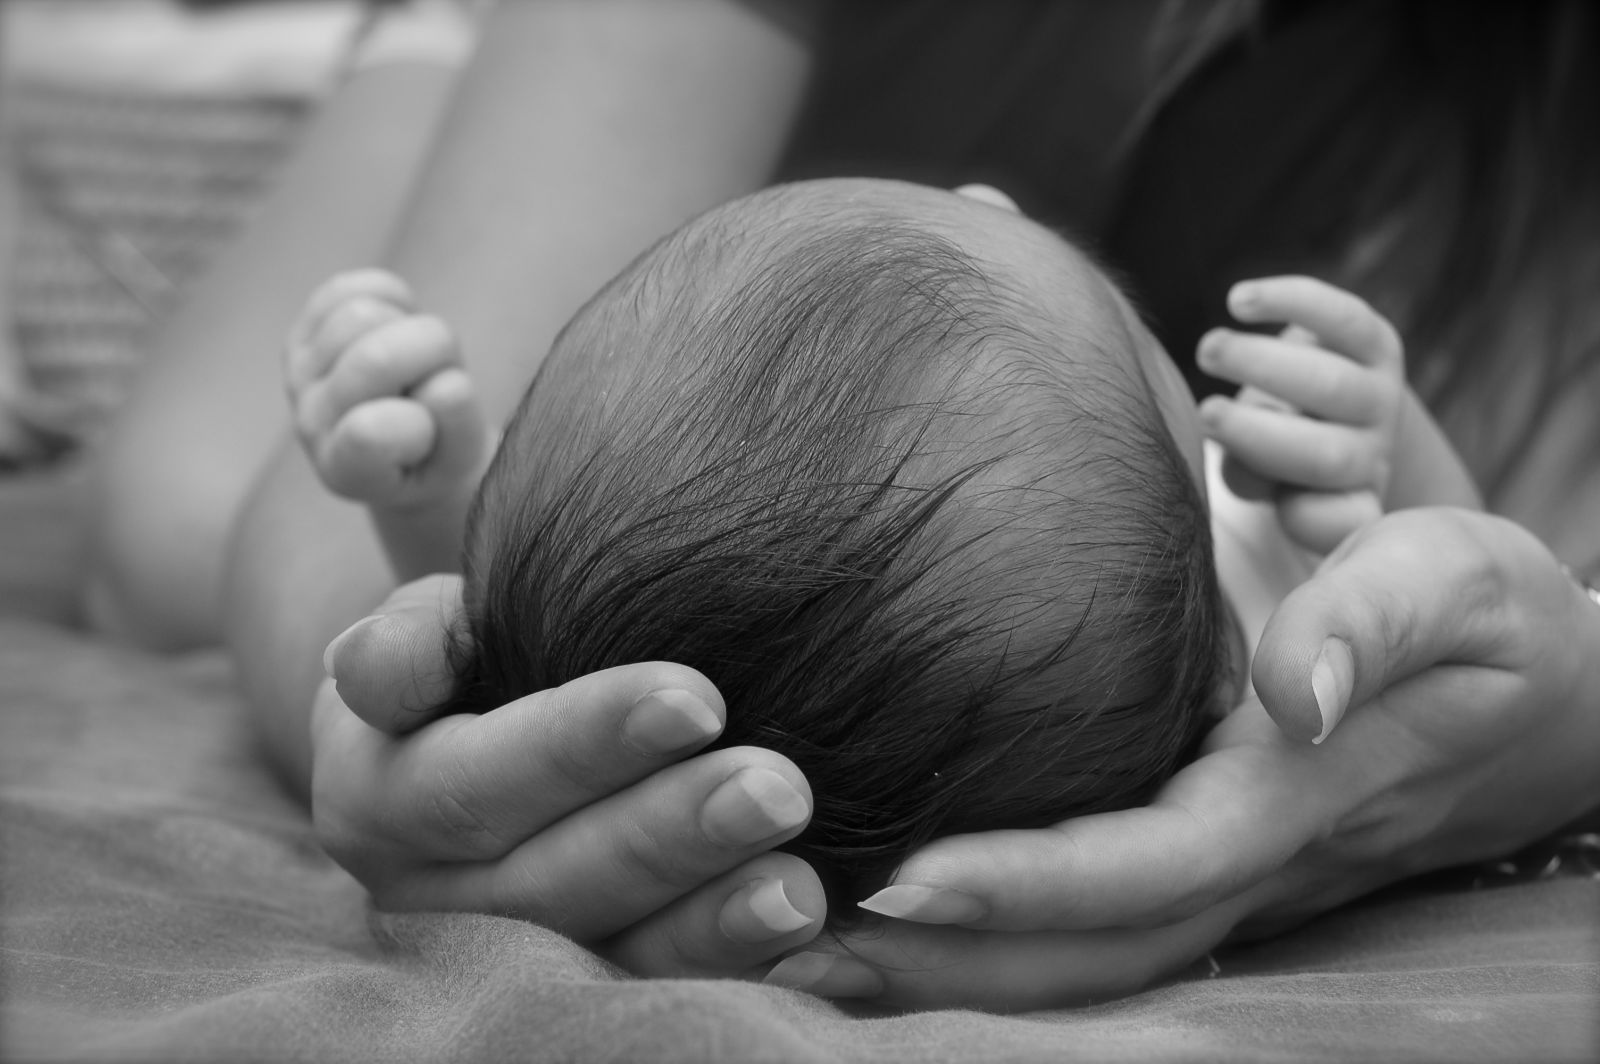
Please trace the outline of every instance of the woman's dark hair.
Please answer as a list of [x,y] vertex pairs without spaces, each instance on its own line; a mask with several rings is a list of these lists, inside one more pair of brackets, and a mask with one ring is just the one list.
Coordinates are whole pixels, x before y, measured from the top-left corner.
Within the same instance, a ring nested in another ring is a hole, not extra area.
[[[944,186],[983,179],[1010,192],[1030,215],[1080,232],[1121,273],[1198,396],[1231,389],[1193,365],[1194,346],[1209,328],[1229,324],[1225,292],[1241,278],[1286,272],[1315,274],[1360,294],[1395,322],[1405,340],[1413,383],[1474,472],[1491,507],[1533,518],[1527,491],[1585,474],[1534,451],[1557,404],[1597,384],[1600,354],[1600,10],[1595,0],[1167,0],[1158,4],[1072,4],[1046,0],[878,0],[828,5],[811,93],[783,172],[787,175],[886,174]],[[1600,547],[1567,533],[1572,564],[1600,563]],[[1571,455],[1575,465],[1593,466],[1593,448]]]
[[639,660],[670,660],[698,668],[717,684],[729,705],[722,745],[756,744],[789,756],[809,778],[816,802],[810,827],[789,847],[816,865],[837,901],[847,905],[883,883],[909,851],[938,834],[1029,825],[1142,802],[1190,753],[1224,683],[1223,623],[1205,505],[1132,360],[1080,350],[1092,334],[1061,336],[950,243],[887,211],[821,221],[798,216],[759,234],[748,210],[720,213],[661,244],[592,301],[567,328],[513,419],[472,513],[465,559],[469,636],[458,643],[455,711],[482,711],[595,670]]
[[[1136,182],[1150,182],[1149,196],[1132,189],[1130,213],[1162,201],[1192,212],[1200,199],[1235,234],[1185,251],[1215,277],[1173,275],[1170,294],[1147,293],[1154,304],[1205,299],[1219,315],[1221,289],[1254,268],[1311,270],[1364,295],[1396,322],[1406,340],[1410,378],[1478,476],[1490,502],[1516,483],[1555,403],[1600,366],[1600,132],[1600,6],[1589,0],[1225,0],[1219,3],[1169,2],[1169,31],[1158,40],[1159,85],[1133,166]],[[1175,252],[1170,218],[1125,219],[1150,231],[1148,263]],[[1237,218],[1205,190],[1239,183]],[[1190,196],[1173,195],[1178,181],[1186,182]],[[1215,184],[1194,169],[1219,172]]]

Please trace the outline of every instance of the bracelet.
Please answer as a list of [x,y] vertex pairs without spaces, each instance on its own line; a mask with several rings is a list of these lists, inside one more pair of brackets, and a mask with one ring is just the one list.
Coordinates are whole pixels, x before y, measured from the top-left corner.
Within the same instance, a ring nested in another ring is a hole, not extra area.
[[1600,606],[1600,588],[1598,588],[1585,577],[1566,564],[1561,564],[1561,570],[1596,606]]

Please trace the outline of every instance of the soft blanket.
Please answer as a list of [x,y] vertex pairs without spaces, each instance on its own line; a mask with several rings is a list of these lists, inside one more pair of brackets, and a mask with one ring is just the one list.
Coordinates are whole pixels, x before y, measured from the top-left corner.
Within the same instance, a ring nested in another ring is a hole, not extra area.
[[1131,998],[1087,1008],[1006,1018],[959,1011],[859,1017],[805,994],[732,982],[632,979],[557,933],[512,919],[458,914],[380,914],[369,909],[363,890],[318,850],[306,812],[279,788],[255,752],[224,661],[214,656],[167,660],[122,650],[46,622],[0,618],[0,818],[4,1052],[14,1060],[431,1060],[904,1061],[1597,1060],[1600,1047],[1600,882],[1575,876],[1485,891],[1399,892],[1323,918],[1285,939],[1218,954],[1218,965]]

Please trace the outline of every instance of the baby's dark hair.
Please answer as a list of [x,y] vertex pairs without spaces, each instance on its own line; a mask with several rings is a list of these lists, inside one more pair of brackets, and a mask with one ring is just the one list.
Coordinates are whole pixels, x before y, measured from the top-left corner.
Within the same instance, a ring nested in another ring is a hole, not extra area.
[[457,642],[454,711],[483,711],[604,667],[662,659],[698,668],[720,688],[729,709],[720,745],[758,745],[788,756],[809,778],[815,801],[810,827],[788,847],[821,872],[838,913],[885,882],[910,851],[939,834],[1025,826],[1141,803],[1191,752],[1226,677],[1222,614],[1204,502],[1137,368],[1095,352],[1096,330],[1060,330],[950,240],[871,196],[814,213],[804,192],[781,188],[702,218],[656,246],[591,301],[568,325],[513,418],[471,513],[464,562],[469,637]]

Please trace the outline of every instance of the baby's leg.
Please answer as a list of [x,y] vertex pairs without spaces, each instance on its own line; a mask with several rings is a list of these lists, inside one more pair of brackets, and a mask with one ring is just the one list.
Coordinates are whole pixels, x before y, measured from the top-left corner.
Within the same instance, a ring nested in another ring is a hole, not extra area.
[[488,432],[450,330],[437,318],[416,313],[410,289],[394,275],[377,269],[340,274],[312,295],[286,346],[285,371],[297,435],[324,485],[343,498],[365,503],[397,577],[402,581],[457,568],[466,513],[490,451]]
[[432,140],[434,125],[454,79],[454,71],[433,62],[375,67],[355,74],[321,105],[267,203],[154,338],[152,357],[109,436],[98,445],[98,511],[87,607],[93,625],[139,643],[172,649],[216,642],[220,637],[220,602],[226,553],[235,515],[286,429],[278,355],[286,329],[308,290],[337,270],[380,259]]

